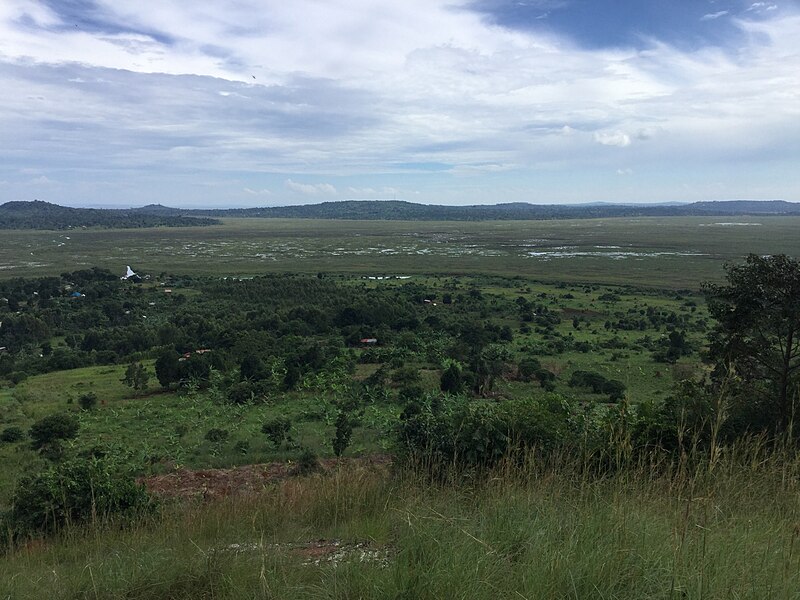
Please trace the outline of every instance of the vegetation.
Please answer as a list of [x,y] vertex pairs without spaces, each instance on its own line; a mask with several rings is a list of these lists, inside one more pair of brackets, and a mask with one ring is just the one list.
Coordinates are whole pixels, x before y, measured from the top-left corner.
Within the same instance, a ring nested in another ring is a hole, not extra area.
[[800,262],[785,256],[762,256],[750,255],[744,264],[727,266],[728,286],[706,285],[711,314],[718,322],[711,350],[712,356],[717,359],[717,379],[734,376],[740,395],[746,395],[750,410],[747,418],[757,429],[767,426],[786,431],[796,417],[800,390],[800,288]]
[[[797,522],[798,446],[792,419],[796,398],[796,260],[783,256],[753,257],[727,269],[727,284],[708,284],[704,292],[480,275],[355,276],[323,272],[236,277],[147,274],[133,283],[99,267],[0,282],[0,461],[1,530],[0,595],[26,597],[37,566],[20,558],[34,548],[37,563],[68,583],[46,583],[48,596],[147,597],[437,597],[459,589],[473,597],[547,594],[566,597],[724,597],[734,583],[747,581],[750,597],[795,597],[798,568],[791,523]],[[141,483],[182,475],[189,469],[228,468],[272,462],[262,473],[278,483],[248,499],[233,498],[201,507],[183,503],[157,505]],[[333,539],[380,556],[379,565],[312,563],[294,552],[310,539]],[[391,454],[396,468],[363,469],[359,463]],[[742,555],[765,555],[760,571],[743,570]],[[81,572],[104,575],[89,588]],[[121,575],[116,557],[133,565]],[[762,506],[766,489],[774,511]],[[753,531],[754,520],[768,533]]]
[[459,221],[533,220],[556,219],[664,216],[695,216],[712,215],[723,216],[777,214],[783,215],[800,214],[800,204],[782,201],[736,201],[698,202],[681,205],[660,206],[599,204],[591,205],[548,205],[521,203],[512,203],[492,205],[456,206],[423,205],[404,201],[338,201],[307,205],[262,208],[198,210],[188,213],[222,217],[337,219],[364,220]]
[[0,229],[37,229],[58,230],[93,227],[122,229],[129,228],[204,226],[219,224],[218,220],[205,217],[184,216],[178,211],[174,214],[166,214],[148,207],[137,209],[101,209],[71,208],[36,200],[34,201],[13,201],[0,205]]

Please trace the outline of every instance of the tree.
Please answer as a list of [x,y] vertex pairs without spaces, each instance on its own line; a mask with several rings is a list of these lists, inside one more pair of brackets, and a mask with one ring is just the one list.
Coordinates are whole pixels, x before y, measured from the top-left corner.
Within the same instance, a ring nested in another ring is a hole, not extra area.
[[146,370],[141,363],[131,363],[127,368],[124,376],[121,381],[130,387],[138,391],[146,389],[148,384],[150,375]]
[[440,389],[446,393],[458,394],[462,392],[463,388],[463,381],[461,371],[457,365],[453,362],[442,374],[440,380]]
[[341,456],[345,450],[350,444],[353,431],[353,422],[348,411],[343,408],[341,408],[335,422],[335,434],[332,442],[332,446],[334,453],[337,457]]
[[800,262],[784,255],[760,256],[750,254],[743,265],[726,265],[727,285],[704,284],[704,288],[711,315],[719,322],[712,335],[710,353],[718,364],[718,377],[732,367],[742,386],[743,397],[749,397],[754,404],[752,413],[766,419],[763,424],[772,429],[785,430],[789,427],[797,407],[800,378]]
[[170,347],[164,349],[159,355],[155,363],[156,376],[160,384],[165,388],[172,384],[180,381],[180,365],[179,358],[174,348]]

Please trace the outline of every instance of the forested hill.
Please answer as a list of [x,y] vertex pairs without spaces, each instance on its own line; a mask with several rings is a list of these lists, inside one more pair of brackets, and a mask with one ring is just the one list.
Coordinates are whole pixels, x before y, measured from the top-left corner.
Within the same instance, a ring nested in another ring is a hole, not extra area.
[[218,217],[310,218],[319,219],[380,220],[443,220],[466,221],[501,220],[533,220],[617,217],[663,216],[800,215],[800,204],[781,201],[735,201],[701,202],[679,205],[624,205],[604,204],[582,205],[539,205],[523,203],[513,203],[490,205],[456,206],[426,205],[400,201],[338,201],[308,205],[279,207],[193,211],[187,213]]
[[219,224],[218,220],[201,215],[193,216],[186,216],[183,211],[155,205],[134,209],[94,209],[65,207],[50,203],[36,200],[37,201],[13,201],[0,205],[0,229],[63,229],[83,227],[120,228],[168,227],[180,227]]
[[729,201],[701,202],[677,205],[628,205],[602,204],[576,205],[540,205],[524,203],[511,203],[492,205],[451,206],[418,204],[404,201],[360,201],[348,200],[296,206],[230,209],[178,209],[155,204],[131,209],[97,209],[69,208],[41,201],[21,202],[9,202],[0,206],[0,229],[62,229],[80,227],[132,228],[149,227],[178,227],[219,224],[222,217],[240,217],[364,220],[451,221],[523,220],[571,219],[584,218],[668,216],[702,216],[725,217],[756,215],[800,215],[800,204],[783,201]]

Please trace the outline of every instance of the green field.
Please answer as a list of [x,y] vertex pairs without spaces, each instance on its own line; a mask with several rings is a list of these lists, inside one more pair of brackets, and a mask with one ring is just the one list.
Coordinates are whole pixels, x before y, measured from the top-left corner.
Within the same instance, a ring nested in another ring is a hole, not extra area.
[[0,231],[0,277],[55,274],[95,265],[123,273],[127,263],[147,273],[253,275],[276,271],[411,274],[490,274],[556,281],[604,282],[668,288],[696,288],[702,280],[720,280],[724,262],[738,260],[748,253],[800,255],[800,217],[648,218],[547,221],[437,222],[405,222],[251,219],[226,219],[223,226],[129,230]]

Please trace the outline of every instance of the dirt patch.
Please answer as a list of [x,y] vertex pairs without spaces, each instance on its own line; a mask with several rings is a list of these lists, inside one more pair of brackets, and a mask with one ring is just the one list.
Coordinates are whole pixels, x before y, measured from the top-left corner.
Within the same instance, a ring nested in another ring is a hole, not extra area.
[[271,552],[286,553],[301,559],[301,564],[309,566],[321,566],[328,565],[334,568],[345,563],[368,563],[383,567],[388,566],[392,553],[392,549],[384,545],[377,545],[369,541],[349,542],[332,539],[321,539],[310,542],[275,544],[246,543],[242,544],[237,543],[226,546],[223,550],[237,554],[253,552]]
[[[222,469],[190,470],[181,469],[166,474],[143,477],[139,481],[144,484],[147,490],[154,495],[166,498],[190,498],[210,500],[236,495],[260,492],[266,485],[300,474],[297,463],[291,462],[248,465]],[[346,465],[356,465],[368,467],[385,468],[391,463],[391,457],[387,455],[374,455],[368,457],[358,458],[320,459],[319,464],[322,471],[331,471]]]

